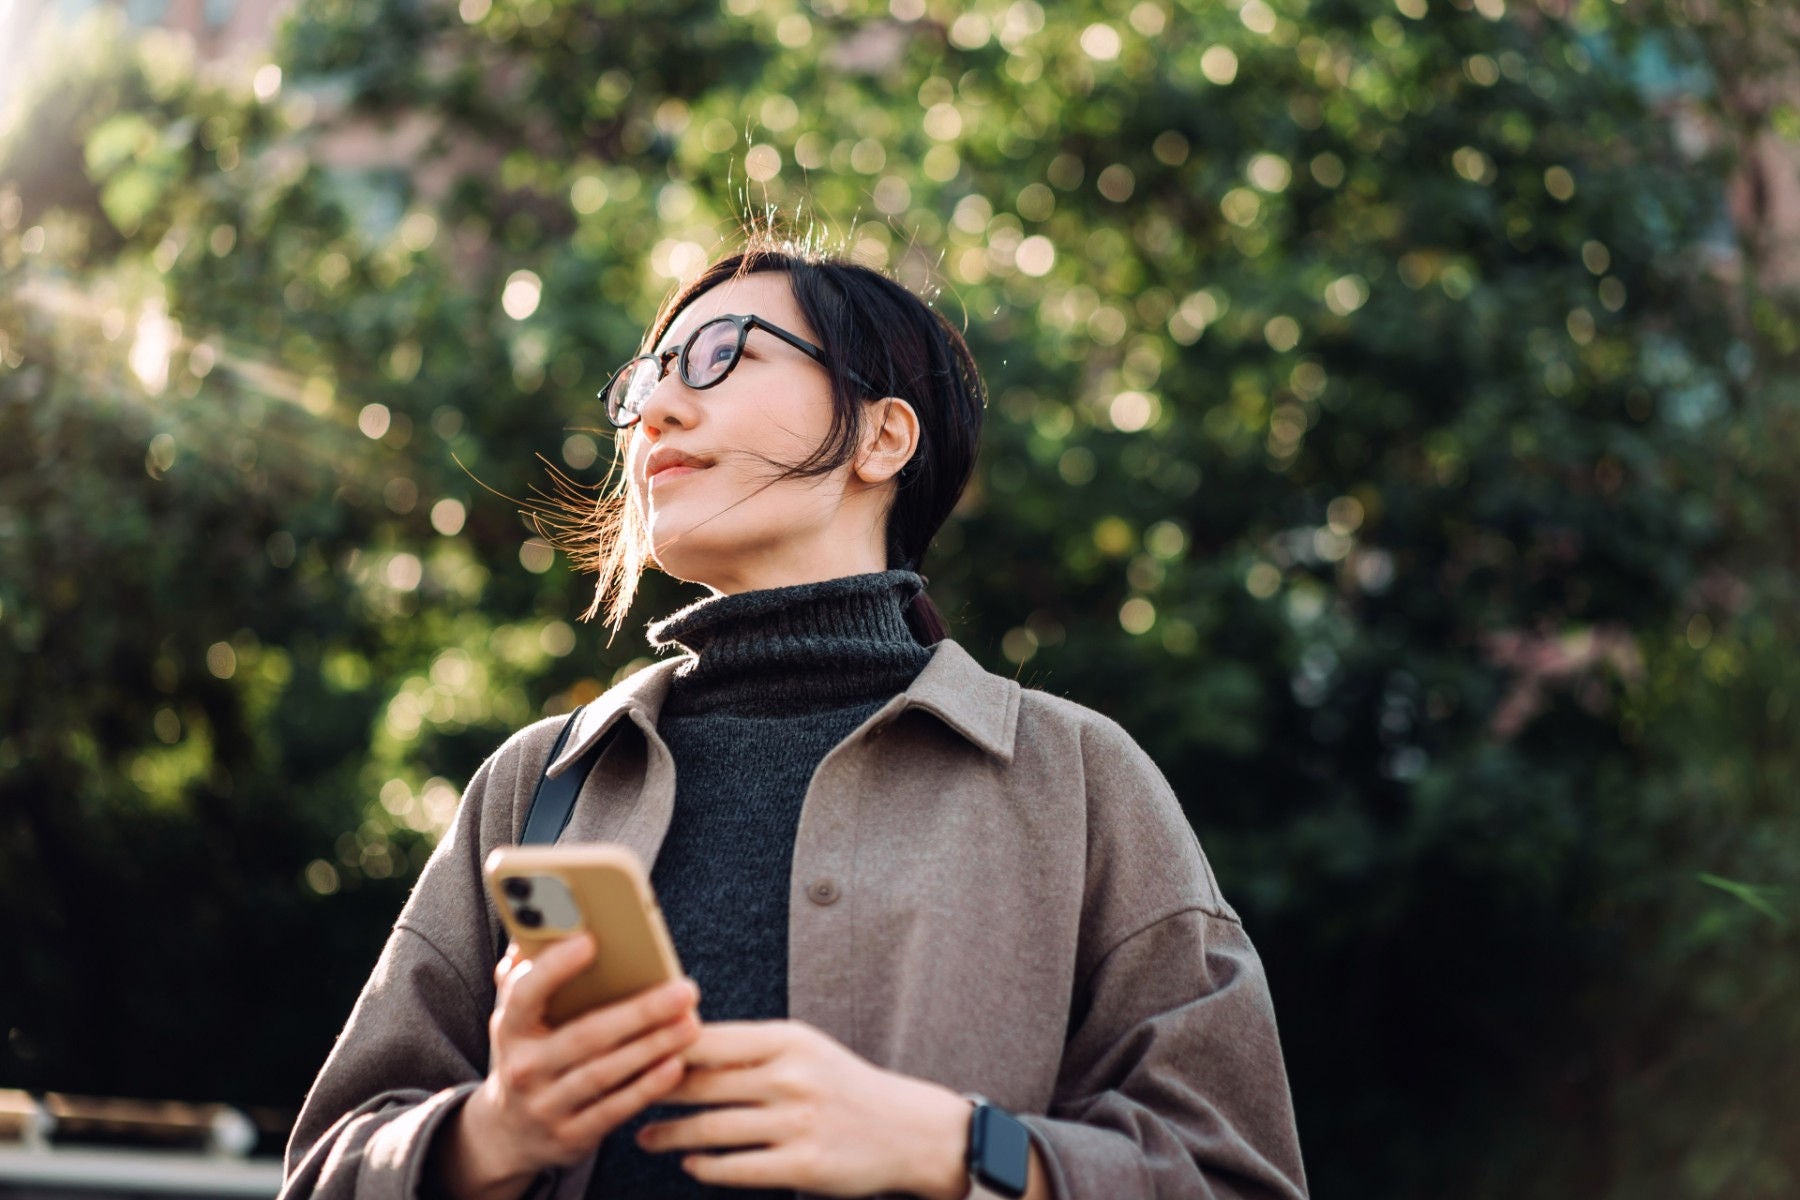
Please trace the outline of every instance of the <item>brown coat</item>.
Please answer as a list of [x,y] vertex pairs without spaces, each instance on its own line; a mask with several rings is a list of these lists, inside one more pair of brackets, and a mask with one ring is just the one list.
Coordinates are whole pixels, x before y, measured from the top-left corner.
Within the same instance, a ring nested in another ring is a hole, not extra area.
[[[789,905],[789,1011],[876,1064],[990,1098],[1024,1118],[1045,1158],[1058,1200],[1305,1195],[1303,1169],[1276,1025],[1263,969],[1165,779],[1121,727],[1095,712],[984,671],[954,642],[941,642],[921,675],[823,758],[808,788],[796,837]],[[430,860],[303,1109],[288,1149],[285,1197],[415,1198],[431,1136],[484,1076],[499,924],[481,886],[480,865],[491,847],[516,840],[559,721],[521,730],[476,772],[451,829]],[[622,718],[637,730],[613,739],[583,789],[564,841],[621,841],[652,863],[669,823],[675,795],[674,763],[655,726],[676,659],[632,675],[587,708],[553,769],[564,767]],[[579,1200],[593,1159],[542,1181],[542,1195]]]

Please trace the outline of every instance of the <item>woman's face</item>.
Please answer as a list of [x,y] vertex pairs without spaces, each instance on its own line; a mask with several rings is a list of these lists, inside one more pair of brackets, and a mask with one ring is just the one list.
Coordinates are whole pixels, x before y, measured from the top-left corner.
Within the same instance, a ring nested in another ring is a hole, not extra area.
[[[736,366],[722,382],[700,391],[686,386],[675,363],[643,402],[640,421],[629,431],[626,460],[630,488],[648,531],[654,561],[666,573],[725,593],[807,582],[885,568],[885,489],[860,478],[852,463],[825,475],[779,478],[780,468],[805,461],[822,443],[831,429],[833,402],[825,366],[766,330],[751,328]],[[689,302],[652,351],[678,349],[695,329],[719,315],[755,315],[816,345],[819,340],[798,306],[785,273],[763,272],[718,284]]]

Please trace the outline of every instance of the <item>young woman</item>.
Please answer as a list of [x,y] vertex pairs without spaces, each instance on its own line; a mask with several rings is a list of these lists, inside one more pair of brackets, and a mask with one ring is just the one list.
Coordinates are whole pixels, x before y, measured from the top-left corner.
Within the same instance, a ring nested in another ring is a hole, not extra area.
[[978,371],[953,327],[885,275],[828,256],[760,244],[718,262],[666,303],[645,345],[602,393],[624,457],[622,491],[594,517],[595,608],[621,621],[645,562],[714,594],[650,628],[652,644],[686,652],[631,677],[576,714],[553,775],[606,739],[562,839],[624,842],[644,858],[689,979],[547,1027],[545,1000],[597,953],[590,938],[570,939],[532,963],[494,955],[501,928],[480,883],[488,850],[515,840],[564,718],[517,733],[478,771],[307,1100],[288,1150],[286,1196],[462,1198],[867,1195],[1150,1198],[1305,1195],[1302,1162],[1263,969],[1162,776],[1115,722],[983,670],[945,632],[915,569],[972,473],[984,401]]

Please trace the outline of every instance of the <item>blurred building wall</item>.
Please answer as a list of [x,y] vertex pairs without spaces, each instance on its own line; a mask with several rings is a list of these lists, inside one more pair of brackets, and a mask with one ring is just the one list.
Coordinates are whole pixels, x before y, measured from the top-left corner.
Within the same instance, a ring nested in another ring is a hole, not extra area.
[[[254,53],[268,46],[278,19],[295,0],[111,0],[14,0],[9,4],[0,2],[0,47],[9,52],[30,44],[45,21],[70,21],[93,9],[106,8],[121,10],[130,24],[139,28],[161,28],[188,34],[202,59],[213,60]],[[0,76],[0,93],[5,90],[4,76]]]

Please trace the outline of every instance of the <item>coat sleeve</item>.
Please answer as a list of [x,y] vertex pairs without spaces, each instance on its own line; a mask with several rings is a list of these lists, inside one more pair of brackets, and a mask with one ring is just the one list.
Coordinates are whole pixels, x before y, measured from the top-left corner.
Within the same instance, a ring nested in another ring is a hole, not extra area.
[[1191,827],[1162,775],[1122,729],[1104,721],[1083,734],[1083,756],[1088,785],[1089,845],[1074,1010],[1053,1100],[1047,1115],[1023,1116],[1045,1161],[1057,1200],[1306,1196],[1306,1187],[1292,1104],[1267,979],[1250,940],[1222,896]]
[[465,793],[452,826],[431,856],[347,1022],[307,1096],[287,1147],[281,1200],[416,1200],[433,1138],[485,1077],[488,1056],[487,1023],[495,998],[492,974],[500,930],[482,888],[481,863],[486,847],[512,840],[520,773],[545,755],[534,729],[523,732],[480,768]]

